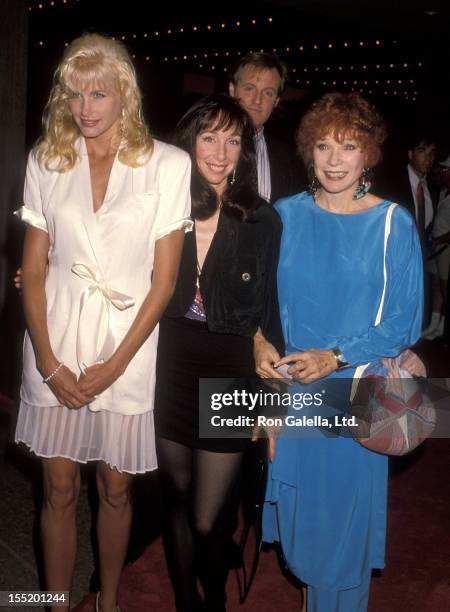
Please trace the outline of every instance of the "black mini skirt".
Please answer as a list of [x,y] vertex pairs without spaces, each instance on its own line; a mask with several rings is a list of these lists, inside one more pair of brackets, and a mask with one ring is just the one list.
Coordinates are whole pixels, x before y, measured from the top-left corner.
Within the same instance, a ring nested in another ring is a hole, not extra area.
[[253,352],[253,338],[228,334],[222,334],[209,331],[206,323],[182,317],[183,318],[163,318],[160,323],[156,375],[155,404],[154,402],[156,436],[168,439],[192,447],[217,452],[238,452],[244,450],[248,444],[251,433],[245,438],[199,438],[199,378],[247,378],[255,375]]

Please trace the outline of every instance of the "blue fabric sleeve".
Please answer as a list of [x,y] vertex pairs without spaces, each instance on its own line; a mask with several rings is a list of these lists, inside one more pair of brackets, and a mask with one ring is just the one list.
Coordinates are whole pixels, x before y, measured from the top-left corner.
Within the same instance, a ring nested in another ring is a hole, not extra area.
[[364,334],[352,337],[342,337],[339,342],[339,347],[348,363],[353,366],[363,364],[381,357],[394,357],[406,348],[414,344],[420,338],[423,312],[423,263],[419,237],[412,217],[398,205],[392,215],[391,233],[388,240],[386,257],[387,277],[387,287],[381,321],[378,326],[372,325]]

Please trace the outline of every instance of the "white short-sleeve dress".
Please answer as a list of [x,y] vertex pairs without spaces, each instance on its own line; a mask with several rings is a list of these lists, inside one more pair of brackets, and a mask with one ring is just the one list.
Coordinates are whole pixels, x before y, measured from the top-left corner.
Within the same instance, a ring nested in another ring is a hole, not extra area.
[[[72,170],[64,173],[46,170],[39,165],[34,150],[29,155],[24,192],[24,206],[16,213],[25,222],[49,234],[48,271],[45,284],[49,337],[55,356],[78,375],[88,366],[108,358],[128,331],[151,286],[155,241],[180,228],[191,229],[190,212],[190,157],[178,148],[156,141],[150,159],[137,168],[130,168],[115,158],[103,204],[96,213],[93,209],[89,165],[84,138],[76,142],[80,160]],[[157,326],[132,360],[123,375],[90,404],[78,410],[72,410],[60,405],[36,368],[36,360],[29,334],[25,333],[20,407],[15,442],[24,442],[35,454],[45,457],[66,457],[76,461],[102,460],[121,471],[138,474],[156,468],[153,414],[156,354],[158,331]]]

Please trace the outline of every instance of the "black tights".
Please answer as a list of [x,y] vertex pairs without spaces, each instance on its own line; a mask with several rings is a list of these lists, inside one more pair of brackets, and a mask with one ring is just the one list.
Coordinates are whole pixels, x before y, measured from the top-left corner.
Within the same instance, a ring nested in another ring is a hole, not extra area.
[[218,453],[192,448],[161,437],[158,441],[158,463],[164,498],[165,525],[164,536],[167,560],[176,599],[177,612],[195,612],[201,602],[196,585],[198,576],[202,584],[205,598],[205,609],[214,612],[225,609],[225,585],[228,571],[227,546],[230,536],[231,521],[227,517],[227,504],[236,481],[243,453]]

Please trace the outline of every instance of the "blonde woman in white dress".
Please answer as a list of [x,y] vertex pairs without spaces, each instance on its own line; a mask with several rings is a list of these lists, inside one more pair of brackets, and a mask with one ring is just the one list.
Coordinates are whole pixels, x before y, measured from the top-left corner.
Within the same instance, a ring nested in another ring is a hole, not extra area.
[[25,338],[21,402],[15,441],[24,443],[43,460],[44,494],[41,521],[47,590],[68,591],[71,585],[76,549],[76,508],[80,482],[80,463],[98,459],[97,480],[99,498],[98,531],[101,589],[95,607],[103,612],[117,611],[117,590],[128,542],[131,517],[130,475],[156,469],[153,417],[153,399],[158,322],[172,294],[177,276],[184,233],[190,226],[190,156],[178,149],[152,139],[142,118],[141,98],[130,56],[120,43],[94,33],[75,39],[66,50],[57,69],[43,121],[43,135],[29,156],[24,193],[24,205],[17,214],[27,225],[22,264],[24,307],[28,330]]

